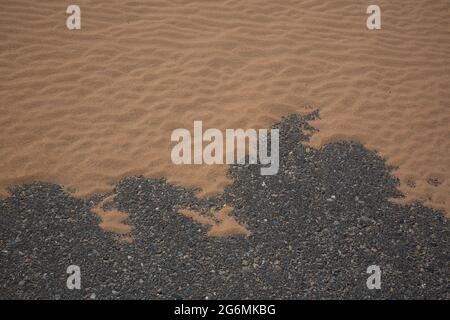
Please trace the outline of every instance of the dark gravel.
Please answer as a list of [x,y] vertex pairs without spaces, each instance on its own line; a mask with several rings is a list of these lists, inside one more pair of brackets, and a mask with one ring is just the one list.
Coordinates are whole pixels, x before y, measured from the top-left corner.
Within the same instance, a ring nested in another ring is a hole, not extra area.
[[[329,144],[318,150],[305,148],[303,144],[315,130],[307,124],[317,113],[306,116],[291,115],[274,126],[280,129],[280,172],[274,176],[261,176],[258,165],[231,166],[229,174],[235,180],[221,196],[204,200],[196,198],[196,191],[170,185],[165,180],[127,177],[116,186],[115,207],[130,214],[128,224],[133,225],[133,243],[117,242],[117,235],[102,230],[98,227],[99,219],[90,210],[105,194],[88,199],[76,199],[54,184],[38,182],[15,187],[8,198],[0,201],[0,299],[159,299],[278,298],[291,299],[344,298],[449,299],[449,255],[450,225],[443,213],[425,207],[419,203],[401,205],[390,202],[389,198],[402,196],[397,189],[398,183],[381,157],[357,143],[347,142]],[[179,208],[193,208],[204,212],[224,205],[235,207],[234,215],[253,233],[249,237],[211,238],[206,235],[208,229],[177,213]],[[82,290],[67,290],[66,285],[66,268],[73,264],[80,266],[82,274]],[[367,290],[367,267],[374,264],[382,269],[381,290]]]

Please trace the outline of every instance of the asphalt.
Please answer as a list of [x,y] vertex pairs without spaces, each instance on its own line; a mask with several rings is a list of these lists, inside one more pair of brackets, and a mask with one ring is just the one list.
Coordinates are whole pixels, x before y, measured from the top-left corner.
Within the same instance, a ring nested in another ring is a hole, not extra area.
[[[195,195],[197,191],[169,184],[162,178],[127,177],[115,186],[114,207],[130,214],[127,223],[133,227],[131,243],[119,241],[116,234],[98,228],[99,218],[90,210],[108,194],[96,195],[88,199],[75,198],[56,184],[37,182],[14,187],[9,197],[0,201],[0,299],[449,299],[450,224],[444,213],[425,207],[419,202],[404,206],[389,200],[403,195],[398,191],[398,181],[392,174],[392,170],[378,154],[355,142],[348,141],[325,145],[320,149],[307,148],[304,144],[315,131],[308,122],[319,115],[315,112],[306,116],[290,115],[273,126],[280,129],[280,170],[276,176],[261,176],[258,165],[230,166],[229,173],[234,182],[219,196],[202,200]],[[191,208],[207,214],[226,205],[233,207],[235,217],[251,231],[251,235],[217,238],[207,236],[208,227],[197,223],[177,212],[182,208]],[[69,290],[66,286],[68,265],[78,265],[81,269],[81,290]],[[378,265],[381,270],[381,290],[369,290],[366,285],[369,265]]]

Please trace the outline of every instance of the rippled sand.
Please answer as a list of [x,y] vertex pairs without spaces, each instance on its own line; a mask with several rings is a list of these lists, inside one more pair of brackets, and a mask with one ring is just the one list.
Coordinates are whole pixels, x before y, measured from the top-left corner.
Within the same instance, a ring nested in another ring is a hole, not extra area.
[[8,186],[34,180],[53,181],[82,196],[109,190],[125,175],[166,176],[169,182],[202,189],[202,195],[219,193],[229,181],[226,177],[226,166],[174,166],[170,159],[170,133],[177,128],[192,128],[193,120],[202,120],[205,127],[226,128],[266,128],[288,113],[304,113],[317,108],[322,118],[313,124],[321,131],[312,138],[311,145],[318,148],[325,143],[342,139],[359,141],[388,159],[388,163],[399,168],[395,173],[401,179],[401,190],[407,194],[405,201],[422,200],[428,205],[450,212],[450,89],[450,54],[449,1],[376,1],[382,10],[382,30],[368,31],[366,25],[368,1],[120,1],[116,0],[76,1],[82,11],[82,31],[68,31],[65,25],[67,4],[60,1],[2,0],[0,4],[0,96],[0,189],[5,195]]

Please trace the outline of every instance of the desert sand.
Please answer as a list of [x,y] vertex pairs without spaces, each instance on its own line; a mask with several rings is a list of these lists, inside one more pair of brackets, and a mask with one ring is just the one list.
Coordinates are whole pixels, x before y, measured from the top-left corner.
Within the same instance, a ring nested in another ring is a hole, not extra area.
[[286,114],[319,110],[321,119],[313,123],[320,131],[314,135],[310,143],[314,149],[341,139],[357,141],[378,152],[394,167],[406,197],[403,202],[422,201],[427,205],[450,213],[450,90],[450,53],[449,2],[445,0],[376,1],[382,11],[382,30],[370,31],[366,27],[368,1],[233,1],[98,1],[76,0],[81,9],[81,30],[69,31],[65,26],[67,4],[60,1],[2,0],[0,4],[0,96],[0,190],[5,197],[10,186],[36,180],[55,182],[81,197],[112,190],[115,183],[125,176],[166,177],[169,182],[184,186],[201,188],[201,195],[219,194],[230,181],[226,176],[227,166],[188,165],[176,166],[170,162],[171,132],[177,128],[192,128],[193,120],[202,120],[205,126],[223,130],[227,128],[266,128]]
[[224,207],[219,211],[213,213],[211,218],[200,213],[195,211],[185,209],[181,209],[180,213],[187,217],[188,217],[201,224],[211,226],[208,232],[208,236],[221,237],[225,237],[229,235],[244,235],[248,236],[250,232],[245,226],[236,221],[234,217],[231,215],[233,208],[228,207]]

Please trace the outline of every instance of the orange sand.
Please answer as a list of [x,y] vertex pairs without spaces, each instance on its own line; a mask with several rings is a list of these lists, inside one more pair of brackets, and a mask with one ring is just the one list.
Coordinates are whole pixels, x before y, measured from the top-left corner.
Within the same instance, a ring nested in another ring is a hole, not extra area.
[[[357,140],[386,157],[389,163],[400,167],[396,174],[401,180],[401,188],[408,196],[407,201],[421,199],[428,205],[450,211],[450,126],[450,53],[449,2],[445,0],[425,1],[420,0],[376,1],[382,10],[382,30],[368,31],[365,24],[368,1],[276,1],[262,0],[194,1],[190,0],[160,1],[78,0],[82,15],[82,31],[68,31],[65,25],[67,3],[55,0],[1,0],[0,5],[0,160],[0,190],[4,195],[8,186],[33,180],[51,181],[76,189],[77,196],[112,190],[112,185],[125,176],[141,174],[148,177],[166,176],[170,182],[203,189],[203,195],[220,192],[229,181],[225,178],[226,166],[174,166],[170,159],[170,133],[177,128],[192,128],[193,120],[202,120],[205,128],[266,128],[287,113],[310,111],[304,105],[319,109],[322,119],[314,123],[320,130],[310,143],[315,147],[341,139]],[[431,179],[438,179],[437,187],[427,182]]]
[[112,201],[114,195],[104,199],[102,202],[91,210],[100,217],[102,221],[99,225],[102,229],[123,235],[123,237],[119,240],[127,242],[131,241],[131,238],[125,235],[132,231],[132,227],[126,224],[125,221],[128,217],[127,213],[115,209],[109,210],[104,210],[103,207],[108,201]]
[[208,232],[208,236],[219,237],[226,237],[232,235],[250,235],[250,231],[248,231],[244,225],[238,223],[235,219],[231,214],[233,208],[225,207],[220,210],[214,213],[212,217],[205,216],[198,212],[190,210],[184,209],[180,210],[181,214],[192,219],[196,222],[206,225],[211,226]]

